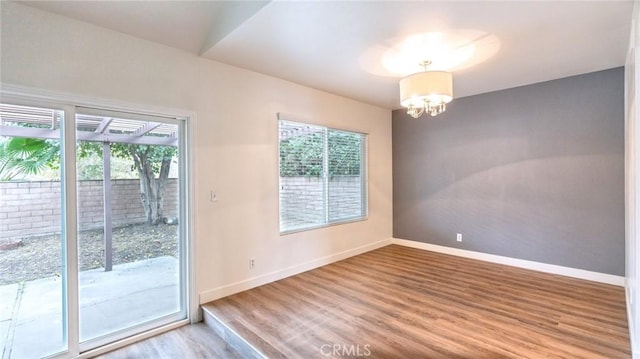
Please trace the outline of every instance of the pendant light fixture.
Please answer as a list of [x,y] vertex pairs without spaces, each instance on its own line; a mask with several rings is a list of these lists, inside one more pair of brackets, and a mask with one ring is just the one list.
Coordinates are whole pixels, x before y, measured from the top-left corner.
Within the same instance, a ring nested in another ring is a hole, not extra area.
[[414,118],[418,118],[425,112],[432,116],[435,116],[442,113],[446,110],[446,104],[452,101],[453,96],[452,85],[452,73],[444,71],[428,71],[427,67],[431,65],[431,61],[424,61],[420,65],[424,67],[424,72],[416,73],[400,79],[400,91],[401,105],[407,108],[407,113]]

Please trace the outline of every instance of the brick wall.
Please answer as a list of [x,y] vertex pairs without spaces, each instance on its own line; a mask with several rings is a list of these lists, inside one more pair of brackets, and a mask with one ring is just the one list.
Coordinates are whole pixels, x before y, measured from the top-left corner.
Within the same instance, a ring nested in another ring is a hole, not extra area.
[[359,176],[334,176],[329,181],[329,219],[354,217],[362,215],[362,191],[361,180]]
[[[323,204],[323,195],[324,191],[322,179],[314,177],[283,177],[281,181],[280,201],[281,223],[282,227],[290,228],[324,221],[325,212]],[[362,210],[361,195],[362,191],[360,177],[356,176],[336,176],[329,179],[328,185],[329,189],[329,219],[360,216]]]
[[[61,226],[61,195],[60,182],[54,181],[33,182],[0,182],[0,239],[55,233],[59,233]],[[127,179],[125,180],[112,180],[112,221],[114,227],[137,223],[143,223],[146,219],[140,200],[139,179]],[[96,181],[78,181],[79,225],[80,230],[100,228],[103,226],[103,183],[100,179]],[[164,215],[170,217],[177,217],[177,179],[168,179],[164,203]]]

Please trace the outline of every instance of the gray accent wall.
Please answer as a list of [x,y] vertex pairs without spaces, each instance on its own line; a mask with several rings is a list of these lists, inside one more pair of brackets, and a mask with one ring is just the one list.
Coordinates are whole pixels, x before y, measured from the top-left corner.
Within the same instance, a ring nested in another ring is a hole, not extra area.
[[[624,276],[624,72],[622,67],[453,100],[444,114],[413,119],[403,110],[393,110],[393,234],[398,238],[616,275]],[[463,242],[456,242],[456,233],[463,234]]]

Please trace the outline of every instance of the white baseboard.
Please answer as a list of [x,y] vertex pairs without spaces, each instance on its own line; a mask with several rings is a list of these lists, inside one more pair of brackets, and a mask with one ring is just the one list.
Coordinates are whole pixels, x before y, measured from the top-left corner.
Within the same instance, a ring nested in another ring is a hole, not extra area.
[[360,254],[380,248],[391,244],[395,244],[425,250],[501,264],[548,273],[572,277],[624,287],[625,283],[625,277],[567,267],[513,258],[466,250],[419,242],[395,238],[391,238],[330,255],[286,268],[202,292],[199,295],[199,303],[202,304],[272,282]]
[[401,239],[393,238],[391,243],[399,245],[441,253],[506,265],[527,269],[548,273],[598,282],[625,287],[625,277],[596,272],[573,268],[519,259],[455,248]]
[[335,262],[360,254],[380,248],[391,244],[392,239],[387,239],[337,253],[293,266],[241,281],[202,292],[199,294],[199,303],[202,304],[227,296],[269,283],[291,276]]

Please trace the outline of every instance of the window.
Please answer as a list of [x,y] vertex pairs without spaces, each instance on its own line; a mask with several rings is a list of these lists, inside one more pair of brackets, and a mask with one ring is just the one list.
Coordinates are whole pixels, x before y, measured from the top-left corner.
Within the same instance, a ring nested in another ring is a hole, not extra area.
[[352,221],[365,218],[367,214],[366,195],[366,163],[365,156],[366,138],[364,134],[287,121],[279,119],[279,146],[280,160],[279,164],[280,182],[280,233],[316,228],[336,223]]

